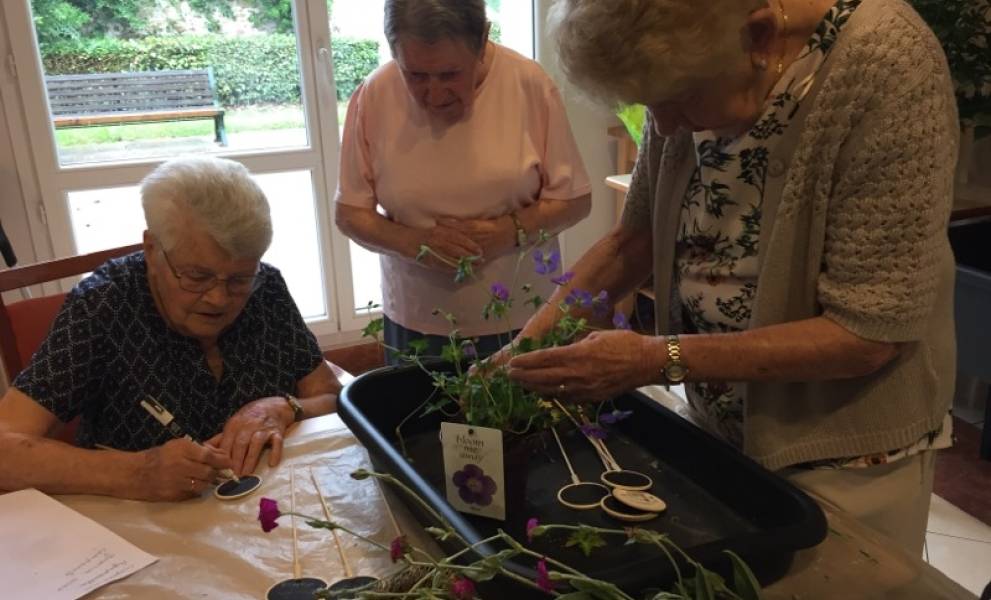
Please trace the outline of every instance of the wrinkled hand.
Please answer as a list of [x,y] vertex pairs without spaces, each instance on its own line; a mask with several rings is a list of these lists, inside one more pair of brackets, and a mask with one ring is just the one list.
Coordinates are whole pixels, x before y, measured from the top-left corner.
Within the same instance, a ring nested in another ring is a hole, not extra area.
[[509,235],[501,218],[491,219],[467,219],[441,218],[436,221],[439,225],[459,232],[473,241],[481,250],[480,255],[487,259],[493,259],[504,254],[513,248],[515,244],[515,237]]
[[569,346],[540,350],[514,357],[509,363],[509,376],[527,388],[549,396],[565,396],[569,399],[581,401],[602,401],[610,399],[628,390],[648,384],[656,378],[658,373],[651,363],[651,338],[625,330],[594,331],[583,339]]
[[254,472],[258,464],[261,453],[267,444],[271,446],[269,466],[275,467],[281,459],[285,431],[293,422],[293,412],[284,397],[268,397],[256,400],[245,405],[225,423],[222,433],[210,440],[214,444],[229,457],[234,471],[239,477]]
[[134,479],[135,490],[131,496],[136,499],[151,501],[177,501],[195,497],[214,484],[220,470],[231,467],[231,462],[226,453],[208,445],[200,445],[186,439],[177,439],[140,453],[143,460],[137,475]]
[[[419,240],[419,246],[426,245],[435,253],[439,254],[453,263],[457,263],[461,258],[472,256],[482,257],[483,248],[467,235],[457,229],[438,224],[431,229],[423,230]],[[447,263],[432,254],[428,253],[420,259],[419,263],[434,269],[451,272],[456,271],[456,265]]]

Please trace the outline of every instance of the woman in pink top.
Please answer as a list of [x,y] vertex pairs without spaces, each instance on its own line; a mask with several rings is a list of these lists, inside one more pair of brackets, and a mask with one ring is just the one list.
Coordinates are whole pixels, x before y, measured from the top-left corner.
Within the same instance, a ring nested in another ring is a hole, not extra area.
[[[345,123],[335,217],[340,230],[363,246],[381,254],[385,340],[392,347],[405,348],[411,339],[426,337],[434,355],[450,330],[449,322],[433,313],[438,308],[455,316],[461,336],[479,338],[475,348],[484,356],[509,341],[506,321],[486,320],[480,315],[494,282],[510,286],[514,279],[518,240],[522,235],[533,241],[541,230],[554,235],[585,217],[590,209],[590,186],[557,88],[536,63],[489,40],[484,0],[385,0],[385,32],[395,59],[379,68],[354,92]],[[478,255],[475,280],[457,284],[451,267],[431,256],[416,261],[422,244],[452,260]],[[532,282],[535,292],[547,299],[553,291],[547,277],[528,278],[532,271],[526,267],[517,283]],[[526,322],[528,309],[518,301],[510,313],[508,325],[517,330]],[[543,253],[558,252],[557,238],[551,239]]]

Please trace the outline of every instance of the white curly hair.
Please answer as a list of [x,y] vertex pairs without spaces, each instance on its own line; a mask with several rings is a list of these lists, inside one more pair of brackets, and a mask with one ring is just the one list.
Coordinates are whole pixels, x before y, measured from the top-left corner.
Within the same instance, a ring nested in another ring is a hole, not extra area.
[[745,30],[746,19],[751,12],[768,4],[768,0],[557,0],[551,10],[549,20],[552,33],[557,43],[561,65],[568,78],[590,96],[611,105],[661,102],[689,89],[694,82],[714,77],[738,68],[748,57],[749,40]]
[[167,252],[181,241],[187,216],[202,227],[231,257],[260,259],[270,245],[273,233],[269,205],[264,193],[241,163],[221,158],[204,156],[180,158],[164,162],[144,178],[141,184],[141,196],[148,230],[161,241]]

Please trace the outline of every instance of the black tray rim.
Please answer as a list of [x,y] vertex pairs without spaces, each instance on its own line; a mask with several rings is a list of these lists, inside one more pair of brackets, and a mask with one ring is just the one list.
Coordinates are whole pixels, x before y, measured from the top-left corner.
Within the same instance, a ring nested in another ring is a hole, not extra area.
[[[806,518],[780,527],[769,528],[683,549],[694,559],[707,566],[725,560],[724,550],[730,550],[742,557],[770,550],[781,552],[780,548],[770,543],[771,538],[790,537],[793,542],[787,561],[799,550],[816,546],[824,540],[828,532],[828,525],[822,508],[804,492],[783,478],[771,472],[729,444],[711,435],[640,391],[632,389],[623,395],[632,397],[649,409],[661,413],[670,423],[691,437],[705,436],[724,458],[739,467],[758,472],[767,484],[792,500]],[[415,365],[383,366],[363,373],[344,386],[339,396],[338,412],[342,420],[370,454],[386,464],[386,471],[407,485],[453,526],[469,543],[473,544],[483,539],[475,527],[438,492],[412,467],[399,450],[361,411],[350,395],[368,381],[412,370],[423,371]],[[514,561],[508,561],[504,567],[531,580],[537,575],[534,569]],[[617,572],[621,568],[604,568],[597,576],[625,587],[619,580],[626,579]],[[490,556],[499,551],[490,544],[478,546],[479,555]],[[400,490],[393,490],[406,504],[409,499]],[[440,366],[443,361],[431,361],[430,366]],[[408,471],[416,472],[418,477],[409,477]]]

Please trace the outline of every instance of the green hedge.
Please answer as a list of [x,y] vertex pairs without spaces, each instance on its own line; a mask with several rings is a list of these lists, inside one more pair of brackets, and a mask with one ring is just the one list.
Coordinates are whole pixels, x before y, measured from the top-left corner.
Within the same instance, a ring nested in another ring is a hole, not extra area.
[[[42,59],[48,75],[197,68],[213,66],[220,103],[227,107],[267,103],[277,104],[296,103],[300,98],[299,79],[295,36],[288,34],[268,34],[233,38],[216,35],[152,37],[139,40],[93,39],[61,43],[46,47]],[[378,64],[378,44],[375,40],[334,39],[333,51],[338,99],[342,100],[350,96],[354,89]]]

